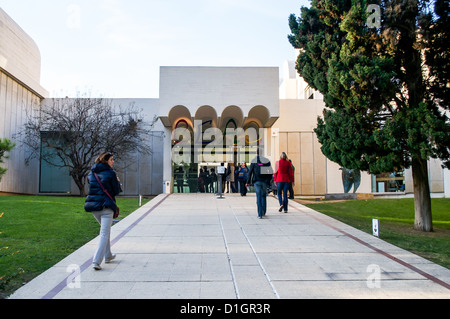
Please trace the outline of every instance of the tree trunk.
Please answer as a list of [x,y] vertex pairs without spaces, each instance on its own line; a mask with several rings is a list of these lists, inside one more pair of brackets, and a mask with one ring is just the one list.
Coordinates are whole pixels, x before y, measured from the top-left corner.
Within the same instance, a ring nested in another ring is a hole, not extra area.
[[75,183],[79,189],[80,193],[80,197],[84,197],[86,196],[85,187],[85,182],[84,184],[85,177],[83,176],[72,176],[73,179]]
[[425,232],[429,232],[433,231],[432,221],[431,202],[429,183],[428,175],[427,160],[419,159],[415,158],[412,162],[413,183],[414,187],[414,197],[415,217],[415,221],[414,228]]

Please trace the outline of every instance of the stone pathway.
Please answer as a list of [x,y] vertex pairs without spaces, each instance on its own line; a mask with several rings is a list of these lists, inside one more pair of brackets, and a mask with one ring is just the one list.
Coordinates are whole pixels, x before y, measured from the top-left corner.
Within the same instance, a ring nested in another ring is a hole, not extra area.
[[292,201],[287,214],[277,212],[278,204],[276,198],[268,197],[268,212],[265,218],[257,219],[255,194],[242,197],[238,194],[226,194],[223,200],[211,194],[173,194],[160,195],[113,227],[111,236],[113,252],[117,254],[116,260],[109,264],[102,264],[103,269],[97,272],[91,268],[91,259],[97,244],[96,238],[14,293],[10,299],[75,299],[79,298],[114,299],[234,299],[365,298],[450,298],[450,270],[440,266]]

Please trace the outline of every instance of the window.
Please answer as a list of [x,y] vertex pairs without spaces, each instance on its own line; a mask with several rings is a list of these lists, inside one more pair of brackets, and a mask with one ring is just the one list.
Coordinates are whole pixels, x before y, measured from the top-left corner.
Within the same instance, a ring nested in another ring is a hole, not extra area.
[[376,175],[375,191],[380,193],[387,192],[405,192],[405,180],[404,169],[403,171],[397,172],[383,173]]
[[[71,180],[68,167],[63,167],[63,161],[56,156],[51,156],[54,151],[50,148],[46,147],[42,141],[43,140],[53,138],[48,134],[43,132],[41,135],[41,149],[39,189],[39,193],[70,193],[71,189]],[[45,160],[42,158],[47,158],[51,159],[52,164]]]

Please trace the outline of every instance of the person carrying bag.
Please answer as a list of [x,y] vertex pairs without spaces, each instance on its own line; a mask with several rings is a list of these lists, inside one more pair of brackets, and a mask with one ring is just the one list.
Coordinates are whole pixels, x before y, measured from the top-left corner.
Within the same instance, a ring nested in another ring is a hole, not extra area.
[[86,198],[84,207],[87,212],[91,212],[100,225],[100,238],[97,249],[93,258],[93,267],[96,271],[102,269],[100,265],[104,258],[106,263],[110,262],[117,256],[111,253],[110,244],[110,235],[113,218],[117,218],[119,210],[115,200],[115,196],[122,192],[120,182],[113,168],[114,162],[112,153],[102,153],[97,158],[88,176],[89,192]]
[[93,174],[97,181],[99,185],[102,189],[104,193],[108,196],[108,198],[116,204],[116,209],[112,211],[114,211],[113,219],[114,217],[114,219],[118,218],[119,214],[120,214],[120,210],[116,203],[115,199],[113,198],[105,188],[101,182],[97,174],[95,173],[93,173]]

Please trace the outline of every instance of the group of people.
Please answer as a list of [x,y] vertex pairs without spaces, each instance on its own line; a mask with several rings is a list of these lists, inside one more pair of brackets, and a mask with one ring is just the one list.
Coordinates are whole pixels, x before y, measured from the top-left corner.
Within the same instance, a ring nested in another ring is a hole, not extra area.
[[246,164],[246,162],[242,162],[239,166],[234,163],[229,163],[227,169],[226,167],[225,173],[222,177],[222,189],[224,193],[236,193],[240,192],[241,196],[246,196],[248,189],[246,183],[248,175],[249,169]]
[[[218,193],[218,177],[215,168],[204,167],[200,168],[198,175],[192,168],[185,176],[185,174],[182,167],[177,168],[174,173],[174,177],[177,193],[184,193],[184,183],[186,179],[189,187],[189,193]],[[225,174],[222,174],[222,193],[235,193],[240,192],[242,196],[246,196],[248,188],[244,185],[247,180],[248,168],[245,162],[243,162],[238,166],[231,162],[225,170]]]
[[[102,269],[101,264],[103,260],[108,263],[115,259],[116,255],[111,252],[110,241],[110,235],[114,214],[117,209],[115,198],[122,191],[120,181],[113,169],[114,162],[113,153],[102,153],[97,158],[88,176],[89,192],[85,202],[85,211],[91,212],[100,225],[100,239],[95,253],[93,259],[93,267],[96,271]],[[276,162],[274,173],[270,161],[262,156],[257,155],[248,169],[244,161],[238,168],[232,162],[222,175],[225,184],[227,182],[232,191],[236,192],[235,181],[237,176],[238,187],[242,196],[246,196],[249,185],[254,185],[257,201],[258,218],[262,218],[266,215],[267,205],[266,201],[269,185],[273,179],[276,184],[278,197],[280,205],[279,211],[287,213],[288,207],[288,198],[287,193],[290,185],[294,185],[294,176],[292,163],[288,161],[286,153],[281,153],[280,160]],[[203,174],[207,174],[208,170],[205,166],[202,170]],[[213,173],[214,169],[210,171]]]
[[293,186],[295,182],[294,177],[294,169],[291,161],[289,161],[285,152],[282,152],[280,156],[280,160],[275,163],[275,172],[272,172],[271,164],[269,160],[259,155],[256,158],[251,164],[249,171],[247,182],[247,186],[252,184],[254,185],[257,199],[258,218],[262,218],[265,216],[267,208],[266,198],[268,193],[268,188],[271,183],[275,183],[280,206],[279,208],[279,212],[287,213],[288,209],[288,189]]
[[217,175],[214,168],[209,169],[205,166],[206,167],[200,168],[198,175],[196,170],[192,168],[185,175],[182,166],[175,170],[174,175],[174,181],[175,179],[177,193],[184,193],[185,179],[187,180],[187,184],[189,188],[189,193],[213,193],[217,192]]

